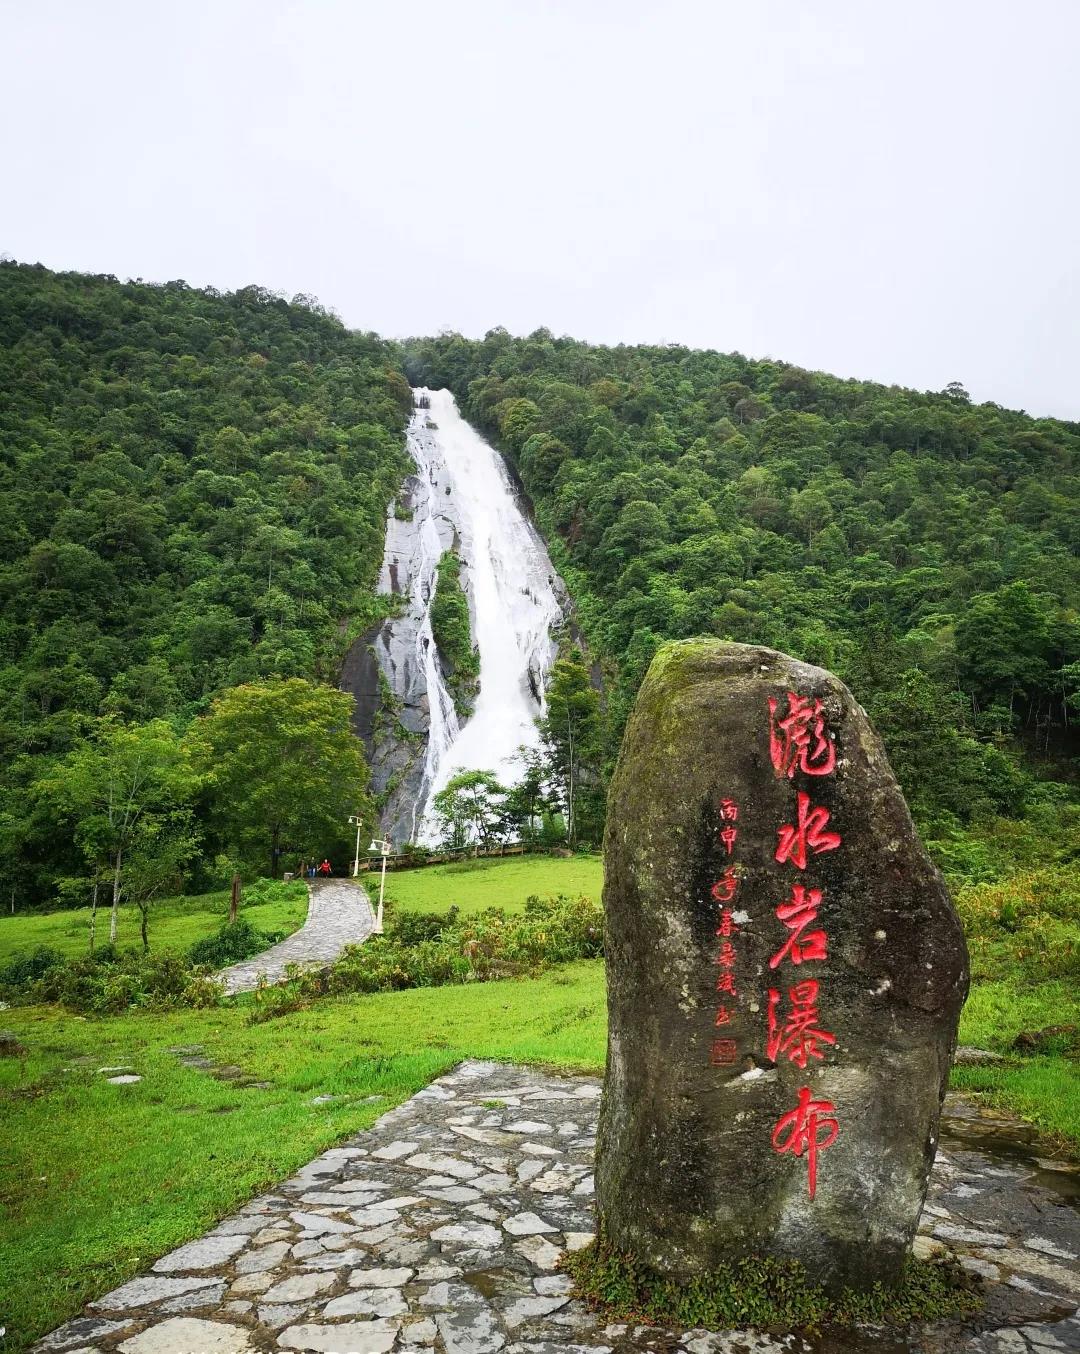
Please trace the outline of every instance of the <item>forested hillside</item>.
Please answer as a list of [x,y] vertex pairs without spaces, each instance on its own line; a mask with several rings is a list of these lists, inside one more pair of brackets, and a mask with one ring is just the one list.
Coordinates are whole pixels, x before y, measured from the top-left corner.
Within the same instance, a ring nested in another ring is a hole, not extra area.
[[[403,437],[412,381],[452,388],[466,415],[501,444],[530,494],[605,684],[599,700],[573,651],[556,666],[545,738],[548,780],[576,784],[575,836],[595,842],[602,830],[604,786],[637,685],[661,640],[703,633],[771,645],[839,672],[876,719],[924,833],[944,841],[996,816],[1031,823],[1061,858],[1076,855],[1080,687],[1080,426],[971,403],[959,385],[935,395],[834,378],[778,363],[673,347],[601,348],[540,332],[521,340],[496,329],[480,342],[449,335],[398,346],[354,332],[305,297],[289,303],[256,287],[225,295],[176,283],[154,286],[0,264],[0,492],[0,885],[30,902],[52,897],[63,881],[103,878],[135,847],[176,866],[223,852],[265,869],[286,846],[302,852],[323,838],[305,805],[364,797],[362,762],[330,793],[341,759],[286,812],[273,798],[278,743],[258,773],[266,800],[253,819],[249,734],[270,723],[285,750],[294,719],[340,751],[342,709],[301,684],[254,694],[244,685],[273,677],[334,682],[345,647],[378,613],[374,591],[386,509],[407,466]],[[138,830],[115,823],[115,777],[147,784]]]
[[676,347],[596,347],[540,331],[523,340],[496,329],[476,343],[454,335],[409,343],[409,379],[452,388],[469,418],[495,436],[518,470],[578,604],[584,631],[606,670],[609,708],[604,756],[610,762],[634,692],[659,641],[702,633],[767,644],[838,671],[875,717],[924,830],[938,831],[995,813],[1012,815],[1071,798],[1080,714],[1080,426],[971,403],[958,384],[937,395],[839,379],[778,363]]
[[32,898],[59,875],[83,871],[69,830],[57,827],[57,810],[32,791],[55,763],[114,728],[164,720],[175,733],[225,688],[269,676],[334,677],[343,647],[370,619],[386,509],[406,466],[402,433],[412,399],[390,346],[373,336],[352,333],[306,297],[290,303],[254,287],[226,295],[173,283],[151,286],[6,263],[0,266],[0,635],[0,874],[17,876]]

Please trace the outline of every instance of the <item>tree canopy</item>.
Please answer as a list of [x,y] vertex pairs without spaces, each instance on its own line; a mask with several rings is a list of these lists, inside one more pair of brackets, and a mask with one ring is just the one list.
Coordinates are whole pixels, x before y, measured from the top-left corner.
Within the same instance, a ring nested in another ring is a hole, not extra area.
[[[0,874],[5,888],[31,902],[51,897],[62,881],[115,868],[117,853],[151,890],[195,851],[232,853],[260,870],[279,863],[277,851],[344,849],[348,814],[369,812],[366,775],[336,684],[344,651],[389,605],[375,593],[387,508],[409,467],[403,438],[412,382],[452,388],[466,415],[500,445],[532,500],[555,563],[570,587],[585,655],[564,644],[526,784],[498,792],[498,831],[533,832],[556,817],[576,842],[600,839],[606,780],[639,682],[661,641],[703,633],[770,645],[840,673],[877,722],[923,826],[1022,811],[1042,780],[1075,781],[1080,719],[1080,425],[971,402],[959,384],[929,394],[829,376],[781,363],[674,346],[600,347],[539,331],[520,339],[496,329],[475,342],[451,333],[398,345],[347,329],[308,297],[290,301],[254,286],[227,295],[172,282],[159,287],[0,262],[0,676]],[[150,806],[121,846],[95,792],[111,756],[126,744],[173,748],[200,784]],[[441,560],[433,619],[459,710],[475,698],[476,660],[456,555]],[[315,747],[323,738],[339,760],[332,768]],[[243,741],[257,729],[264,754]]]
[[1021,752],[1044,775],[1072,777],[1077,751],[1077,678],[1080,671],[1080,425],[972,403],[958,384],[936,394],[837,378],[777,362],[674,346],[599,347],[539,330],[524,339],[494,329],[481,341],[450,334],[405,345],[409,379],[453,390],[466,416],[494,438],[519,474],[577,605],[581,628],[604,673],[608,766],[638,685],[660,641],[703,633],[771,646],[838,671],[879,722],[906,790],[926,815],[1023,810],[1024,779],[1012,771]]
[[55,880],[80,869],[81,851],[70,831],[58,833],[46,805],[32,803],[27,789],[78,747],[102,716],[137,725],[165,719],[181,730],[224,689],[276,675],[336,682],[342,652],[385,603],[374,597],[387,507],[407,468],[403,431],[412,400],[392,346],[372,335],[354,333],[306,297],[291,302],[255,286],[226,295],[173,282],[160,287],[0,262],[0,488],[6,509],[0,525],[0,799],[17,807],[0,828],[18,855],[12,870],[24,899],[46,896]]
[[369,831],[375,824],[374,810],[367,791],[368,775],[359,740],[352,734],[353,697],[298,677],[243,685],[226,691],[196,724],[191,733],[192,759],[203,778],[209,818],[226,851],[257,869],[264,865],[270,877],[276,877],[283,852],[313,859],[340,841],[350,815],[358,816]]

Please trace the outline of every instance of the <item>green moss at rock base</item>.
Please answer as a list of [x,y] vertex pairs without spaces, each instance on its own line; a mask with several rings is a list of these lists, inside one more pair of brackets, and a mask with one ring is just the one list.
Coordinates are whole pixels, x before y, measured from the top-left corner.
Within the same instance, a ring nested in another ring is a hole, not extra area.
[[907,1260],[900,1286],[890,1290],[879,1284],[864,1293],[846,1289],[835,1295],[809,1282],[800,1264],[766,1258],[742,1260],[709,1275],[687,1281],[656,1275],[627,1257],[604,1250],[595,1244],[563,1257],[560,1267],[574,1280],[574,1295],[615,1321],[634,1320],[654,1325],[717,1330],[751,1328],[774,1333],[798,1328],[814,1335],[828,1327],[849,1327],[862,1323],[902,1326],[910,1323],[968,1318],[982,1307],[982,1282],[952,1262]]

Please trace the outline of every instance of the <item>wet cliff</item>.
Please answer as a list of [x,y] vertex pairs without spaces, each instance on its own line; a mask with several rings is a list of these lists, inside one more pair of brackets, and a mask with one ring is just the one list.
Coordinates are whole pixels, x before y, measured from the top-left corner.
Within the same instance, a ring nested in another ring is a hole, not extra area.
[[[341,683],[357,700],[357,730],[367,749],[375,791],[382,804],[382,828],[395,843],[432,839],[430,800],[455,772],[470,769],[493,770],[504,783],[513,783],[520,771],[519,748],[537,743],[535,720],[544,710],[544,685],[556,652],[556,634],[566,615],[566,593],[500,455],[462,419],[449,392],[418,389],[407,442],[415,466],[388,512],[380,591],[396,598],[395,613],[357,641],[346,658]],[[459,582],[468,601],[471,635],[479,656],[479,690],[472,713],[462,723],[447,685],[449,665],[439,653],[430,618],[441,558],[453,548],[461,562]]]

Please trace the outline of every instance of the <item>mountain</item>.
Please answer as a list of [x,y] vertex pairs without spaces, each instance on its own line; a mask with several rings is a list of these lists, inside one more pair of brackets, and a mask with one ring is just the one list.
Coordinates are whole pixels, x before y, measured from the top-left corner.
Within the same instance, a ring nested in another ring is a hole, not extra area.
[[[452,390],[464,414],[505,452],[569,590],[588,663],[569,642],[554,670],[551,758],[566,760],[554,722],[574,736],[581,837],[596,840],[602,828],[603,790],[638,683],[662,640],[703,633],[768,644],[838,672],[876,720],[924,834],[944,841],[989,820],[1041,822],[1042,841],[1062,841],[1065,805],[1073,825],[1080,713],[1080,426],[971,402],[960,386],[929,394],[836,378],[776,362],[671,346],[599,347],[541,331],[522,339],[497,329],[475,342],[452,334],[395,344],[350,330],[308,297],[285,300],[254,286],[227,295],[177,282],[156,286],[0,263],[0,490],[0,876],[30,902],[53,896],[58,879],[83,876],[85,853],[34,788],[103,729],[163,721],[181,738],[219,693],[275,675],[338,684],[346,652],[388,614],[392,602],[375,594],[388,508],[411,467],[404,440],[414,384]],[[200,820],[205,853],[224,838]]]
[[[392,346],[374,336],[354,333],[306,297],[287,301],[253,286],[229,295],[196,290],[181,282],[152,286],[6,263],[0,265],[0,648],[0,798],[14,805],[48,762],[70,750],[85,733],[88,717],[111,712],[127,720],[190,720],[221,689],[268,674],[334,677],[346,646],[379,613],[373,587],[381,559],[386,506],[406,469],[404,427],[413,402]],[[42,880],[64,866],[67,849],[41,815],[20,832],[23,870]]]
[[496,439],[524,482],[555,559],[577,602],[583,630],[606,671],[609,700],[608,764],[640,679],[660,641],[702,633],[767,644],[832,669],[848,682],[876,720],[919,819],[929,828],[994,812],[1019,813],[1041,779],[1074,774],[1080,709],[1080,425],[972,403],[958,384],[936,394],[841,379],[777,362],[678,347],[600,347],[539,331],[524,339],[497,329],[478,342],[451,334],[406,345],[409,380],[452,389],[467,417]]

